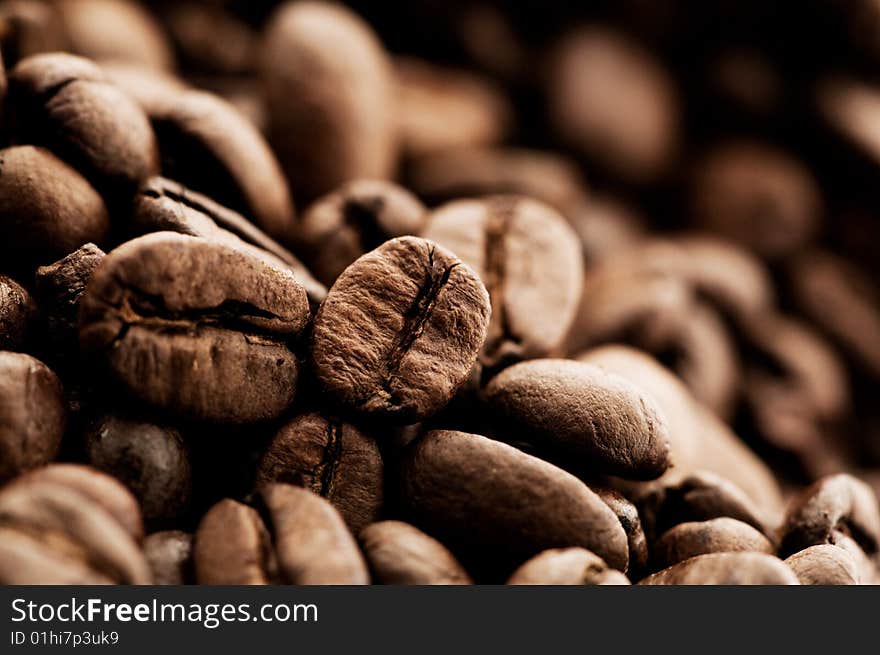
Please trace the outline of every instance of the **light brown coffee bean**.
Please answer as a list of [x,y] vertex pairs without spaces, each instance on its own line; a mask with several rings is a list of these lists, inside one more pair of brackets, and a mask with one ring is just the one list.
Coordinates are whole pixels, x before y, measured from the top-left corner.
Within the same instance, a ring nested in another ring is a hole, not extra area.
[[152,533],[144,540],[144,554],[152,572],[153,584],[158,585],[176,585],[191,584],[193,579],[192,562],[192,545],[193,539],[191,534],[177,530],[170,530]]
[[733,552],[759,552],[774,554],[776,549],[767,538],[752,526],[732,518],[722,517],[699,522],[683,522],[665,532],[651,548],[652,560],[658,568],[666,568],[695,556],[710,553]]
[[717,553],[701,555],[686,560],[652,575],[640,581],[639,585],[798,585],[798,580],[793,571],[777,558],[766,553],[736,552],[734,553]]
[[193,553],[196,580],[198,584],[213,585],[260,585],[273,583],[278,577],[277,562],[269,533],[259,515],[254,509],[230,499],[225,499],[214,505],[203,517],[194,536]]
[[624,574],[610,567],[598,556],[586,549],[577,547],[558,549],[550,549],[539,554],[527,561],[516,570],[506,582],[510,585],[627,585],[631,583]]
[[819,544],[800,551],[787,558],[785,562],[795,573],[802,585],[855,585],[860,583],[858,569],[853,559],[846,550],[830,544]]

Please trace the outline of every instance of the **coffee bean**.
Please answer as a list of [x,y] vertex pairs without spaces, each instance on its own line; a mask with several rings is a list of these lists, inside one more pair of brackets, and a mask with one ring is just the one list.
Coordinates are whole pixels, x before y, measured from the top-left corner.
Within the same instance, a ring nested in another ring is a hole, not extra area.
[[514,365],[493,378],[484,391],[491,412],[510,425],[506,434],[525,440],[550,453],[552,459],[570,467],[638,479],[653,479],[663,474],[669,466],[669,436],[664,417],[652,399],[624,378],[605,372],[601,368],[569,360],[534,360]]
[[361,531],[359,539],[370,569],[374,583],[397,585],[464,585],[472,583],[470,576],[443,544],[405,522],[391,520],[374,523]]
[[802,585],[852,585],[859,584],[859,572],[853,558],[843,549],[828,543],[811,546],[788,557],[785,562],[795,573]]
[[91,186],[75,171],[47,151],[29,146],[21,146],[0,150],[0,246],[5,268],[23,271],[30,277],[37,266],[48,264],[67,255],[86,243],[103,243],[109,231],[109,218],[104,202]]
[[488,294],[474,273],[449,251],[429,241],[412,237],[401,237],[388,242],[357,260],[337,280],[315,317],[312,340],[312,351],[315,373],[326,390],[345,408],[367,416],[387,418],[399,423],[415,423],[444,407],[467,378],[485,338],[490,312]]
[[161,524],[177,518],[187,509],[190,500],[192,481],[191,467],[187,447],[179,431],[173,428],[110,414],[99,418],[88,425],[84,435],[87,461],[97,469],[107,472],[123,482],[136,496],[141,506],[144,518],[150,524]]
[[[155,137],[144,112],[119,89],[111,83],[100,68],[88,60],[65,54],[53,53],[32,56],[22,61],[10,72],[7,108],[12,117],[14,132],[19,139],[46,146],[86,176],[112,203],[129,201],[141,181],[158,172],[158,158]],[[88,239],[100,244],[99,239]]]
[[381,246],[384,242],[394,237],[420,234],[427,216],[427,210],[417,198],[401,187],[389,182],[366,180],[356,180],[315,201],[304,215],[298,230],[298,240],[309,253],[308,260],[317,277],[325,284],[331,285],[348,266],[363,254]]
[[481,357],[482,366],[492,369],[518,360],[549,355],[558,351],[573,319],[580,296],[583,273],[582,258],[577,238],[562,217],[544,204],[519,196],[496,196],[488,199],[456,201],[433,211],[423,236],[453,251],[478,273],[489,291],[492,307],[489,335]]
[[785,555],[792,554],[810,546],[825,543],[833,543],[837,532],[852,537],[869,556],[875,556],[880,550],[880,510],[877,498],[872,489],[856,478],[847,474],[838,474],[821,479],[807,489],[789,505],[782,533],[781,553]]
[[780,559],[766,553],[736,552],[734,553],[716,553],[701,555],[686,560],[652,575],[640,581],[639,585],[798,585],[798,577]]
[[598,556],[586,549],[577,547],[558,549],[550,549],[539,554],[527,561],[514,572],[506,583],[512,585],[630,585],[629,580],[621,572],[611,568]]
[[641,573],[647,564],[648,558],[648,548],[645,534],[638,511],[635,505],[622,495],[610,489],[597,489],[596,493],[600,498],[617,516],[627,536],[629,557],[628,574],[632,577]]
[[100,357],[114,379],[130,394],[150,404],[183,417],[213,421],[248,422],[278,417],[291,403],[295,394],[298,365],[289,343],[304,329],[308,320],[308,307],[304,290],[290,273],[236,250],[201,239],[164,232],[137,238],[110,252],[93,276],[81,300],[80,334],[83,351]]
[[252,27],[239,17],[232,7],[212,3],[190,2],[179,2],[162,7],[162,18],[187,68],[227,75],[245,75],[253,71],[257,37]]
[[688,522],[680,523],[663,534],[652,547],[652,554],[655,565],[659,568],[666,568],[695,556],[711,553],[732,552],[759,552],[774,554],[776,549],[767,538],[752,526],[728,517],[723,517],[700,522]]
[[37,306],[29,292],[23,287],[10,277],[0,274],[0,350],[15,351],[20,351],[24,349],[35,323],[37,316]]
[[70,585],[107,585],[115,583],[113,578],[101,571],[94,568],[83,558],[77,556],[78,546],[66,539],[55,538],[53,546],[47,545],[45,535],[40,533],[33,534],[13,528],[0,527],[0,579],[4,584],[17,585],[21,584]]
[[390,61],[370,27],[344,6],[332,3],[311,1],[282,4],[268,21],[262,41],[259,69],[264,84],[269,118],[269,132],[289,180],[294,181],[296,194],[310,201],[353,179],[388,179],[394,171],[396,155],[392,73]]
[[56,375],[39,360],[24,354],[0,351],[0,456],[0,482],[8,481],[21,473],[52,461],[58,453],[66,426],[66,405],[61,384]]
[[258,464],[255,485],[261,487],[272,482],[282,482],[304,487],[330,501],[342,515],[353,534],[359,534],[360,530],[377,519],[382,507],[384,474],[382,458],[375,440],[351,424],[314,413],[299,416],[284,425],[269,444]]
[[509,446],[477,435],[447,431],[431,431],[411,446],[402,465],[402,502],[417,524],[441,539],[457,553],[478,559],[488,558],[508,576],[514,566],[549,548],[581,546],[594,552],[615,568],[625,571],[628,558],[627,538],[615,514],[583,483],[563,470]]
[[63,50],[68,47],[67,38],[63,24],[54,3],[27,1],[5,1],[0,6],[0,22],[4,27],[0,40],[7,67],[11,69],[19,61],[33,54]]
[[144,553],[152,574],[153,584],[160,585],[176,585],[191,584],[193,579],[192,564],[192,534],[177,530],[170,530],[152,533],[144,540]]
[[271,264],[290,269],[305,288],[311,305],[316,308],[326,296],[327,288],[316,279],[295,255],[262,231],[241,215],[174,181],[159,177],[148,179],[136,195],[133,213],[133,231],[138,235],[158,231],[171,231],[213,240],[268,260]]

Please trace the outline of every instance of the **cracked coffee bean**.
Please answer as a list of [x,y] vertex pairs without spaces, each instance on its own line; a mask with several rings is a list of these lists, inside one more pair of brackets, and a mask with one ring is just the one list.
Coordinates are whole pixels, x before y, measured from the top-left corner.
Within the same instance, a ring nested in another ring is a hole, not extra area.
[[485,338],[490,312],[488,293],[474,273],[449,251],[427,240],[411,237],[401,237],[388,242],[357,260],[337,280],[315,317],[312,336],[312,352],[315,374],[324,387],[342,407],[365,416],[388,419],[400,423],[415,423],[435,413],[446,405],[467,378]]
[[624,574],[610,567],[598,556],[586,549],[577,547],[558,549],[551,549],[537,555],[526,562],[515,571],[507,581],[508,585],[627,585],[631,584]]
[[461,565],[443,544],[409,524],[394,520],[376,522],[360,532],[359,541],[370,568],[373,583],[391,585],[463,585],[472,584],[471,578]]
[[297,417],[282,427],[267,447],[257,467],[255,484],[258,488],[272,482],[288,483],[306,488],[330,501],[342,515],[354,535],[358,534],[362,528],[377,520],[383,504],[384,466],[376,441],[353,425],[340,420],[313,413]]
[[488,337],[480,358],[483,367],[491,370],[519,360],[551,355],[560,349],[579,303],[583,273],[582,257],[577,237],[561,216],[544,204],[520,196],[496,196],[483,200],[462,200],[447,204],[432,213],[422,235],[451,250],[479,274],[489,293],[492,309]]
[[80,338],[83,351],[99,358],[113,379],[130,395],[179,417],[216,422],[243,423],[276,418],[291,405],[297,388],[298,360],[290,346],[307,325],[309,313],[305,292],[293,275],[264,261],[216,243],[164,231],[135,239],[109,253],[93,276],[81,300]]

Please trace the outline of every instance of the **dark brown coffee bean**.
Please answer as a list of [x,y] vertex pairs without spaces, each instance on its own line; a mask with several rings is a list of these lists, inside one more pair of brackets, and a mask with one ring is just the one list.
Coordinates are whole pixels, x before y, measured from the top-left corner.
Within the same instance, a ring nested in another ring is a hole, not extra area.
[[822,200],[816,181],[802,163],[783,152],[759,143],[732,142],[715,147],[697,165],[693,178],[690,202],[695,224],[724,236],[768,258],[778,258],[793,252],[808,242],[818,230],[822,209]]
[[293,205],[289,190],[278,163],[266,142],[253,125],[224,100],[210,93],[186,90],[174,92],[153,100],[144,107],[155,130],[162,161],[163,174],[243,214],[271,236],[283,242],[289,242],[293,236]]
[[374,583],[394,585],[463,585],[472,584],[471,578],[461,565],[443,544],[410,525],[399,521],[382,521],[371,525],[361,532],[359,539],[370,568]]
[[415,158],[407,168],[408,187],[433,205],[460,199],[505,194],[519,195],[536,199],[552,207],[566,217],[587,201],[585,187],[576,163],[552,152],[508,147],[469,147],[440,151]]
[[194,536],[193,559],[197,584],[207,585],[261,585],[273,583],[277,578],[277,563],[269,534],[260,516],[254,509],[230,499],[225,499],[213,506],[202,519]]
[[354,538],[347,528],[341,516],[329,502],[308,490],[284,484],[270,484],[262,489],[261,496],[271,520],[279,567],[286,581],[291,584],[318,585],[336,584],[341,585],[369,584],[369,576],[367,567]]
[[282,482],[302,486],[327,499],[337,508],[354,535],[377,519],[383,503],[384,472],[382,458],[375,440],[350,424],[312,412],[295,418],[281,428],[265,450],[257,467],[256,486],[261,487],[272,482]]
[[607,372],[598,367],[574,361],[545,359],[519,363],[507,369],[492,379],[485,391],[486,400],[492,414],[507,422],[509,435],[533,444],[563,466],[638,479],[653,479],[663,474],[669,466],[669,434],[664,418],[652,399],[624,378]]
[[36,274],[36,293],[39,299],[41,311],[49,331],[49,337],[65,348],[78,350],[78,323],[79,301],[92,275],[106,254],[93,243],[88,243],[57,262],[38,268]]
[[426,61],[409,57],[395,59],[397,128],[403,152],[411,157],[463,147],[489,146],[499,143],[509,130],[512,119],[512,109],[504,95],[489,80],[465,71],[440,67]]
[[327,288],[317,281],[301,261],[292,253],[238,213],[219,204],[206,196],[166,178],[156,177],[149,179],[141,188],[135,198],[133,214],[133,230],[137,235],[158,231],[171,231],[213,240],[263,258],[267,258],[269,262],[291,270],[306,290],[311,305],[316,308],[326,296]]
[[836,533],[852,537],[867,555],[873,557],[880,551],[880,510],[877,497],[868,485],[847,473],[825,477],[812,485],[793,501],[788,510],[782,532],[782,540],[780,551],[783,555],[789,555],[811,546],[826,543],[835,543]]
[[489,292],[492,308],[488,337],[480,360],[484,367],[492,368],[512,361],[550,355],[559,350],[575,315],[580,297],[583,272],[583,262],[577,237],[559,214],[540,202],[517,196],[496,196],[483,200],[466,200],[449,203],[431,214],[424,236],[452,250],[479,274]]
[[[7,110],[12,116],[14,133],[18,139],[46,146],[81,172],[111,201],[128,202],[141,181],[158,172],[158,157],[155,137],[144,112],[119,89],[112,84],[100,68],[88,60],[65,54],[52,53],[34,56],[20,62],[11,73]],[[98,239],[90,238],[86,240],[101,244]]]
[[490,314],[489,295],[474,273],[449,251],[429,241],[413,237],[401,237],[388,242],[357,260],[337,280],[318,312],[313,325],[312,351],[315,373],[324,387],[345,408],[366,415],[391,419],[400,423],[415,423],[433,414],[446,405],[467,378],[485,339]]
[[826,543],[809,547],[788,557],[785,562],[795,573],[802,585],[855,585],[860,583],[858,567],[846,550]]
[[81,297],[80,336],[84,351],[101,357],[113,379],[134,397],[183,417],[212,421],[247,422],[275,418],[291,405],[296,389],[298,364],[289,344],[306,326],[309,316],[306,294],[291,273],[242,252],[202,239],[164,232],[137,238],[109,253]]
[[[34,484],[8,486],[0,494],[0,521],[3,525],[31,535],[40,535],[44,543],[51,547],[54,535],[58,535],[59,551],[78,551],[79,559],[84,560],[99,573],[117,582],[128,584],[149,584],[151,580],[149,568],[138,545],[118,522],[99,505],[68,486],[42,481]],[[41,577],[30,581],[33,585],[41,583]]]
[[752,526],[732,518],[722,517],[699,522],[688,522],[680,523],[663,534],[652,547],[651,552],[653,561],[658,568],[666,568],[695,556],[709,553],[732,552],[759,552],[774,554],[776,549],[767,538]]
[[171,69],[174,65],[173,52],[162,28],[148,11],[140,3],[129,0],[68,0],[52,3],[59,14],[71,51],[79,55],[96,60],[124,61],[159,69]]
[[614,568],[625,571],[628,559],[627,538],[615,514],[583,483],[563,470],[509,446],[477,435],[448,431],[431,431],[411,446],[402,465],[402,502],[418,524],[451,547],[456,554],[465,553],[470,557],[489,558],[500,568],[508,567],[504,574],[530,557],[549,548],[580,546],[592,550]]
[[316,276],[326,285],[331,285],[350,264],[365,253],[377,248],[387,240],[400,236],[421,234],[427,215],[427,209],[416,197],[406,190],[390,182],[366,180],[356,180],[315,201],[304,215],[298,229],[298,242],[309,252],[308,261]]
[[259,68],[265,87],[271,139],[297,196],[310,201],[353,179],[387,179],[392,175],[396,157],[395,115],[391,64],[379,41],[368,25],[344,6],[335,3],[308,1],[282,4],[269,21],[262,42]]
[[52,461],[58,453],[66,427],[66,417],[67,407],[61,384],[56,375],[39,360],[24,354],[0,351],[0,482],[4,482],[21,473]]
[[59,13],[54,5],[59,3],[48,3],[42,0],[6,0],[0,4],[0,23],[3,27],[0,42],[7,67],[11,69],[19,61],[27,57],[38,53],[59,51],[68,48],[67,36]]
[[75,171],[46,150],[29,146],[21,146],[0,150],[0,246],[4,267],[24,271],[31,276],[36,266],[48,264],[67,255],[88,242],[103,243],[109,231],[109,217],[103,201],[93,188]]
[[631,583],[624,574],[610,567],[598,556],[586,549],[577,547],[558,549],[550,549],[539,554],[527,561],[514,572],[506,583],[510,585],[627,585]]
[[193,580],[192,561],[192,545],[193,539],[191,534],[177,530],[171,530],[153,533],[144,540],[144,553],[152,574],[153,584],[158,585],[176,585],[191,584]]
[[737,436],[734,432],[713,414],[698,404],[678,378],[648,355],[625,346],[605,346],[583,354],[577,359],[597,366],[628,379],[652,397],[661,411],[668,426],[670,445],[670,459],[675,465],[666,475],[666,479],[678,479],[698,471],[709,471],[729,480],[743,490],[754,503],[770,516],[782,513],[782,499],[778,484],[772,472]]
[[240,75],[252,72],[256,53],[257,36],[249,25],[233,13],[230,8],[218,3],[188,2],[176,2],[162,8],[163,21],[187,68],[229,75]]
[[659,62],[639,45],[621,33],[595,26],[586,26],[572,31],[561,40],[550,55],[548,93],[550,119],[558,134],[570,144],[610,173],[627,181],[649,182],[666,173],[677,154],[679,135],[679,102],[673,80]]
[[602,500],[617,516],[627,536],[629,557],[628,573],[631,577],[639,575],[644,569],[648,560],[648,550],[646,538],[636,506],[621,494],[609,489],[599,489],[595,491]]
[[790,568],[777,558],[764,553],[742,552],[733,553],[715,553],[696,556],[652,575],[640,581],[638,585],[799,585],[798,579]]
[[19,476],[9,483],[7,488],[20,485],[25,486],[47,483],[67,487],[96,504],[116,520],[138,544],[143,540],[144,532],[141,510],[136,498],[118,479],[83,464],[52,464],[38,468]]
[[20,351],[24,349],[35,323],[37,316],[37,306],[29,292],[23,287],[10,277],[0,274],[0,351]]
[[187,447],[178,429],[107,414],[87,426],[84,436],[86,456],[91,465],[114,476],[126,485],[138,499],[145,521],[152,523],[160,523],[178,518],[187,508],[190,500],[192,481],[191,466]]

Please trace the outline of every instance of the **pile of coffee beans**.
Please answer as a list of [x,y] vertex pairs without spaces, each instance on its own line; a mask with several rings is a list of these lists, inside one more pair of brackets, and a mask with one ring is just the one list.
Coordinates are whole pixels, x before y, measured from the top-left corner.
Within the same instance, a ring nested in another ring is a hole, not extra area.
[[763,2],[453,0],[448,2],[0,0],[0,584],[497,584],[880,584],[880,200],[880,51],[876,36],[880,4],[866,0],[806,0],[792,21],[789,7]]

